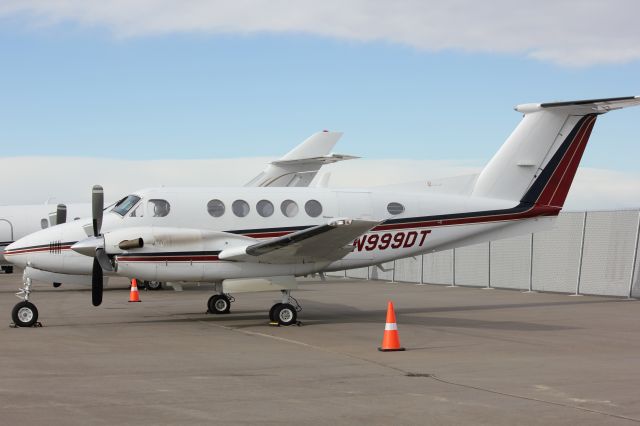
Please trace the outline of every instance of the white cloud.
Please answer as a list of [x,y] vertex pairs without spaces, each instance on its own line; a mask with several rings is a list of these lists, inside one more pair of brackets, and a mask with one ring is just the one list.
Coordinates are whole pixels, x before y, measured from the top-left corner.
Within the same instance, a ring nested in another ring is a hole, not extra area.
[[[96,183],[104,186],[107,200],[112,200],[138,189],[156,186],[241,186],[259,173],[270,159],[264,158],[217,159],[205,160],[161,160],[133,161],[129,160],[63,157],[17,157],[13,158],[0,158],[0,168],[3,172],[3,185],[0,205],[7,205],[44,203],[48,198],[55,197],[51,202],[89,202],[91,187]],[[328,166],[324,171],[331,171],[330,187],[356,187],[389,185],[407,182],[434,180],[445,177],[476,173],[482,168],[475,164],[463,161],[406,160],[352,160]],[[608,170],[580,168],[564,208],[569,210],[635,208],[640,208],[640,173],[627,173]]]
[[71,22],[90,27],[105,27],[118,37],[126,37],[185,32],[246,34],[268,32],[304,33],[357,41],[385,41],[404,44],[427,51],[449,50],[523,54],[536,59],[571,66],[583,66],[604,63],[618,63],[640,59],[640,33],[637,22],[640,11],[640,3],[634,0],[578,0],[521,2],[510,0],[494,0],[490,2],[467,0],[429,1],[425,0],[236,0],[232,1],[212,0],[114,0],[108,1],[82,0],[5,0],[0,5],[0,16],[21,16],[34,25],[52,25],[64,22]]

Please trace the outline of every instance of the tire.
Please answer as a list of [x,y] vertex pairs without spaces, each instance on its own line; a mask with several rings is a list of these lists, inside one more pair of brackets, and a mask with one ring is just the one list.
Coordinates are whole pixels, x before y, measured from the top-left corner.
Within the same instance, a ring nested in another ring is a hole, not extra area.
[[35,305],[27,301],[22,301],[15,305],[12,311],[12,319],[16,326],[21,327],[30,327],[34,325],[37,321],[38,317],[38,311]]
[[230,310],[231,303],[229,299],[226,295],[215,295],[208,299],[207,305],[209,312],[215,314],[229,314]]
[[144,281],[145,285],[147,290],[151,290],[155,291],[160,290],[162,289],[163,283],[159,281]]
[[288,326],[292,325],[297,324],[297,312],[294,306],[290,304],[281,304],[275,311],[275,317],[277,322],[282,326]]
[[5,274],[9,274],[13,273],[13,266],[2,266],[2,270]]
[[275,303],[271,308],[269,312],[269,318],[271,322],[277,322],[275,311],[283,304],[281,303]]
[[54,288],[59,288],[62,284],[58,282],[54,282],[53,285]]

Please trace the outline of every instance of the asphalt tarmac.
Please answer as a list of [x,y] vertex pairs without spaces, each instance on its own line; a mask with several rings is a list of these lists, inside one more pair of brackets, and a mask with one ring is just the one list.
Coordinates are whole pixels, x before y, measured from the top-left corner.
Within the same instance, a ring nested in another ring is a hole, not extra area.
[[[278,295],[271,293],[238,294],[230,315],[213,315],[204,313],[212,287],[186,287],[184,291],[141,291],[142,303],[129,303],[125,280],[114,280],[118,288],[106,290],[102,307],[91,307],[90,292],[82,287],[36,284],[31,299],[40,311],[41,328],[10,328],[10,311],[17,300],[13,295],[21,280],[19,273],[0,277],[0,378],[0,425],[234,424],[238,424],[497,425],[576,425],[631,424],[640,422],[640,303],[631,300],[422,285],[360,281],[310,281],[294,294],[304,309],[300,316],[303,326],[269,327],[266,313]],[[382,353],[377,350],[383,336],[387,299],[395,302],[400,340],[406,352]]]

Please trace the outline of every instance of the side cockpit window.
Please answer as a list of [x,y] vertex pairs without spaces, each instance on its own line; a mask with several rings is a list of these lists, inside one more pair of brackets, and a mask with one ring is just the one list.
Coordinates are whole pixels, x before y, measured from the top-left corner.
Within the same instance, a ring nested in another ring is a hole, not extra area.
[[130,195],[117,202],[111,211],[118,214],[122,216],[126,215],[140,200],[140,197],[134,195]]
[[129,217],[136,217],[140,218],[144,217],[144,203],[139,203],[131,212],[129,215]]
[[148,202],[148,209],[150,216],[155,217],[164,217],[168,215],[170,211],[170,205],[168,201],[161,199],[150,199]]

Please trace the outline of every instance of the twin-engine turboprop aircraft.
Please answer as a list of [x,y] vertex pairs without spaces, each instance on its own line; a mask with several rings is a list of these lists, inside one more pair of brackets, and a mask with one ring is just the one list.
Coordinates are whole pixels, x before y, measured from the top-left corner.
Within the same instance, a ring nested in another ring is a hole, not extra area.
[[[92,199],[93,213],[90,218],[49,228],[23,238],[7,247],[5,255],[10,261],[29,270],[36,270],[59,274],[92,276],[92,302],[97,306],[102,302],[103,273],[147,280],[215,283],[216,294],[209,299],[208,306],[212,313],[228,313],[232,302],[227,293],[280,289],[283,301],[272,306],[269,315],[271,320],[287,326],[296,322],[298,306],[292,304],[291,291],[297,288],[296,276],[381,264],[391,260],[548,229],[562,208],[597,116],[612,110],[640,104],[640,96],[580,101],[519,105],[515,109],[524,114],[522,121],[476,179],[470,194],[446,194],[413,187],[404,191],[397,189],[332,189],[324,187],[276,187],[264,185],[236,188],[157,188],[138,191],[122,199],[111,208],[104,210],[102,187],[94,186]],[[16,324],[26,327],[35,321],[37,310],[28,300],[31,280],[26,276],[22,291],[25,300],[15,306],[13,318]],[[281,168],[301,163],[294,158],[272,167],[271,177],[257,179],[266,183],[281,179],[290,172]]]

